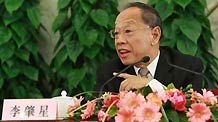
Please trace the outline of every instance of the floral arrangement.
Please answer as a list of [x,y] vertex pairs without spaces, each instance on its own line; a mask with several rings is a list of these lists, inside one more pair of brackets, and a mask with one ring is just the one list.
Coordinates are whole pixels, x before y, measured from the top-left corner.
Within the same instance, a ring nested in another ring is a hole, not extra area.
[[176,89],[171,83],[166,90],[158,91],[148,92],[149,90],[144,89],[139,91],[131,92],[133,91],[126,92],[128,91],[121,92],[117,94],[106,93],[99,97],[80,105],[84,98],[81,95],[79,98],[73,97],[73,104],[69,106],[68,111],[69,117],[76,119],[80,119],[85,120],[95,118],[95,120],[104,122],[105,121],[128,122],[158,122],[160,121],[167,122],[171,121],[176,122],[181,122],[179,121],[186,122],[188,121],[193,122],[200,122],[213,121],[217,122],[218,114],[218,109],[217,98],[212,92],[202,88],[202,94],[195,91],[189,86],[185,89]]

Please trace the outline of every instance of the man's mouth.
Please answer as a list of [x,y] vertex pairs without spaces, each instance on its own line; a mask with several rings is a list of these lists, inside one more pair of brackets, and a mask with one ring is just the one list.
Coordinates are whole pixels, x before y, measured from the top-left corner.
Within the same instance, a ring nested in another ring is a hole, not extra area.
[[126,49],[119,49],[118,52],[120,58],[124,58],[129,55],[130,51]]

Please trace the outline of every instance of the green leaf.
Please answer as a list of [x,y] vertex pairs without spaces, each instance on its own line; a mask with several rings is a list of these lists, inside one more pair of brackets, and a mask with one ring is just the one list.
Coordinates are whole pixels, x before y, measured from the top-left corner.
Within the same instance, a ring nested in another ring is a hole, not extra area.
[[86,71],[82,68],[80,69],[75,69],[70,72],[69,73],[67,76],[68,84],[68,88],[71,89],[76,88],[79,82],[85,77]]
[[208,49],[212,49],[212,41],[211,40],[213,36],[211,32],[209,31],[204,30],[201,32],[204,32],[203,37],[204,40],[208,40],[204,42],[207,43],[205,45],[206,47],[207,45]]
[[10,67],[5,65],[2,66],[2,67],[5,73],[9,79],[12,78],[16,77],[20,72],[19,68],[15,66]]
[[64,41],[67,48],[67,53],[72,61],[75,63],[77,59],[77,58],[81,53],[83,51],[83,47],[81,45],[80,46],[78,42],[75,41],[77,40],[73,40],[72,37],[74,30],[74,28],[69,28],[68,30],[64,32],[63,37],[64,35]]
[[19,47],[20,47],[27,42],[30,36],[26,29],[25,28],[23,24],[24,23],[16,22],[12,24],[11,25],[12,29],[14,30],[20,39],[18,39],[14,38],[18,46]]
[[163,36],[167,38],[171,38],[171,37],[172,32],[171,23],[164,22],[163,24],[164,26],[163,27],[163,31],[162,29],[163,33],[162,31]]
[[16,21],[24,16],[22,12],[21,11],[17,11],[15,12],[12,14],[11,14],[7,12],[5,12],[5,14],[3,16],[3,20],[6,26]]
[[38,79],[38,73],[39,75],[38,69],[35,68],[31,66],[24,66],[26,67],[22,67],[24,68],[23,71],[24,75],[30,79],[31,80],[37,81]]
[[31,41],[27,41],[29,42],[25,43],[24,47],[29,51],[35,56],[37,55],[38,51],[38,49],[37,44]]
[[180,25],[179,26],[181,31],[191,40],[196,44],[197,44],[197,41],[200,36],[202,28],[201,29],[201,25],[196,19],[192,18],[181,18],[179,21]]
[[22,49],[18,49],[15,53],[16,56],[23,60],[27,62],[29,62],[30,52],[28,52],[28,51],[21,48]]
[[26,86],[28,91],[29,91],[27,95],[28,95],[28,98],[35,98],[33,99],[39,98],[43,98],[43,96],[40,91],[37,87],[37,86],[32,87],[28,87],[33,84],[29,84],[31,85]]
[[188,122],[188,118],[185,113],[180,112],[179,115],[179,119],[180,121],[178,122]]
[[5,44],[0,46],[0,55],[1,53],[0,58],[2,63],[10,58],[14,55],[15,50],[15,46],[13,44],[7,43]]
[[[207,5],[205,0],[204,1],[203,3],[205,2],[205,4],[203,4],[199,2],[201,1],[199,0],[195,1],[193,1],[192,5],[191,3],[192,9],[189,11],[194,11],[199,15],[204,15],[205,13],[205,9],[207,6],[205,5]],[[203,22],[201,21],[199,20],[199,22]],[[203,18],[206,19],[208,18]],[[199,18],[198,17],[198,19],[199,19]]]
[[138,93],[140,93],[144,95],[142,96],[146,96],[150,93],[152,93],[152,90],[150,86],[146,86],[140,89],[138,89]]
[[85,31],[81,32],[83,31],[79,32],[79,40],[81,44],[85,46],[90,47],[97,41],[98,33],[98,31],[94,29],[88,31],[87,30],[84,32]]
[[79,83],[79,85],[83,91],[92,91],[94,87],[95,81],[96,81],[94,77],[92,76],[86,76],[83,80],[83,81]]
[[80,3],[82,8],[86,13],[87,14],[90,12],[91,8],[91,7],[87,2],[86,4],[86,0],[79,0]]
[[173,122],[179,122],[179,118],[178,120],[179,117],[177,112],[173,109],[167,109],[166,111],[165,109],[168,119],[171,120]]
[[106,37],[107,31],[106,33],[103,29],[99,29],[98,34],[99,32],[98,37],[98,38],[96,42],[96,43],[102,46],[103,48]]
[[81,14],[77,13],[73,19],[72,24],[73,22],[73,26],[74,26],[76,31],[79,32],[80,31],[80,27],[81,29],[83,25],[84,25],[88,18],[88,16],[84,15],[85,16],[81,16]]
[[69,45],[68,50],[68,54],[71,60],[75,63],[76,63],[78,56],[83,52],[84,48],[79,42],[76,42],[76,40],[72,40],[74,41],[71,41],[71,45]]
[[214,118],[218,118],[218,107],[216,106],[217,107],[212,107],[211,110],[212,114],[216,117]]
[[115,50],[114,39],[110,38],[112,37],[107,36],[106,39],[107,44],[105,45],[108,45],[110,48]]
[[67,50],[64,46],[58,53],[55,58],[54,63],[54,65],[57,71],[59,68],[60,68],[63,63],[67,58],[68,57]]
[[207,3],[207,1],[205,0],[198,0],[202,6],[206,7]]
[[[169,22],[169,26],[171,24],[171,28],[174,35],[176,33],[181,29],[179,27],[181,23],[180,20],[181,19],[174,19],[172,23],[170,23]],[[167,26],[167,25],[166,24],[166,26]]]
[[175,45],[177,41],[173,39],[163,39],[160,41],[160,45],[163,46],[168,46],[172,48],[176,46]]
[[[113,14],[111,15],[110,16],[108,24],[108,28],[110,28],[111,29],[115,27],[115,23],[114,22],[116,18],[116,15]],[[109,32],[111,30],[106,30]]]
[[0,0],[0,5],[3,1],[5,0]]
[[9,28],[8,29],[2,26],[0,26],[0,45],[1,45],[7,42],[11,39],[12,35],[12,34]]
[[114,106],[112,106],[109,111],[108,114],[112,117],[116,116],[118,109],[118,107]]
[[[17,85],[14,85],[15,88],[12,89],[13,91],[14,96],[16,96],[16,98],[26,98],[28,92],[27,92],[23,86],[19,85],[15,84]],[[15,87],[15,86],[16,86],[17,87]]]
[[92,10],[90,15],[91,15],[92,20],[96,23],[101,26],[107,27],[108,21],[109,23],[109,16],[107,12],[107,11],[100,9],[96,9],[98,10]]
[[167,88],[170,89],[176,88],[175,87],[173,83],[169,83],[171,84],[168,84]]
[[171,0],[164,0],[168,3],[171,3],[173,1]]
[[0,88],[1,90],[4,83],[3,77],[2,79],[0,76]]
[[[12,84],[14,85],[10,86],[12,89],[12,90],[14,89],[19,90],[21,90],[17,92],[19,93],[15,93],[17,98],[43,98],[42,94],[41,93],[34,82],[30,80],[16,80],[18,81],[14,81]],[[12,91],[15,92],[17,91]],[[17,88],[19,89],[16,89]]]
[[[19,63],[15,62],[15,58],[13,58],[15,57],[11,58],[5,62],[10,68],[14,65],[16,65],[14,64],[19,65]],[[18,64],[16,64],[16,63],[17,63]]]
[[192,0],[176,0],[173,2],[175,2],[181,6],[181,8],[182,6],[184,10],[186,6],[191,3]]
[[158,0],[148,0],[148,4],[150,5],[154,5],[158,3],[160,1]]
[[61,92],[63,88],[57,88],[53,90],[51,97],[56,97],[61,95]]
[[59,10],[65,8],[70,4],[71,0],[58,0],[58,8]]
[[67,19],[67,10],[62,10],[64,11],[59,11],[59,12],[58,16],[57,16],[52,24],[52,30],[53,32],[57,32],[58,29],[62,26],[63,26]]
[[90,1],[86,1],[93,5],[98,1],[96,0],[88,0]]
[[32,8],[28,8],[27,11],[27,15],[30,21],[33,25],[35,28],[36,29],[39,27],[40,23],[40,10],[36,7],[30,7]]
[[197,52],[197,44],[193,43],[192,41],[188,41],[188,39],[183,39],[185,40],[177,40],[177,46],[178,50],[185,54],[195,55]]
[[[72,67],[69,67],[69,62],[68,61],[70,60],[67,60],[65,64],[65,61],[60,68],[61,69],[59,69],[56,71],[60,77],[61,78],[65,80],[66,82],[67,79],[66,74],[70,74],[68,73],[72,71]],[[58,81],[61,82],[63,81]],[[71,62],[71,64],[72,64],[72,63]]]
[[90,48],[86,48],[84,51],[84,55],[90,59],[91,59],[95,58],[98,53],[99,53],[100,49],[98,46],[93,46]]
[[11,13],[21,7],[24,1],[25,0],[5,0],[5,5],[8,12]]
[[173,14],[174,10],[174,4],[172,3],[169,4],[163,0],[161,1],[159,1],[159,2],[155,7],[158,12],[159,12],[161,17],[163,21],[166,19],[168,19],[166,18]]

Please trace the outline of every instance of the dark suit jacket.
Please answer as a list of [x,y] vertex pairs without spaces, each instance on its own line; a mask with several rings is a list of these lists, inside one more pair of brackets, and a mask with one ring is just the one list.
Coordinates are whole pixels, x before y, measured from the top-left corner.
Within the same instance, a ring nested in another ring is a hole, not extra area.
[[[186,55],[179,52],[174,49],[167,47],[161,47],[160,50],[160,55],[155,74],[154,78],[166,86],[171,83],[173,83],[177,89],[181,87],[185,88],[188,84],[192,84],[194,89],[200,92],[201,92],[202,86],[202,77],[203,76],[192,73],[170,66],[168,62],[175,65],[189,69],[193,71],[201,73],[203,69],[203,65],[200,59],[192,56],[190,55]],[[121,71],[121,70],[127,66],[123,65],[121,61],[120,61],[118,57],[117,59],[113,59],[102,64],[97,71],[96,76],[96,80],[95,91],[99,91],[102,86],[102,84],[112,77],[113,77],[112,73]],[[121,78],[115,78],[115,79],[111,81],[104,86],[103,91],[107,91],[114,92],[118,93],[119,91],[120,83],[124,80]],[[126,72],[127,73],[136,75],[136,74],[132,65]]]

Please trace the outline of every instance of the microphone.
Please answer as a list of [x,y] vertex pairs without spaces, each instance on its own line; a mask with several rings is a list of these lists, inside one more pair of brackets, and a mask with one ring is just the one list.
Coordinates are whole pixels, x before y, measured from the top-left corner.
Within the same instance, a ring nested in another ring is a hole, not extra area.
[[136,64],[144,62],[142,63],[146,63],[147,62],[151,59],[150,58],[149,56],[146,56],[144,57],[140,60],[130,65],[129,65],[115,75],[106,81],[100,88],[99,98],[102,94],[103,90],[103,89],[105,86],[107,84],[119,75],[128,69],[132,66],[136,65]]
[[194,74],[199,75],[204,77],[202,73],[191,70],[177,65],[170,63],[167,59],[167,63],[171,66],[178,69],[188,72]]

